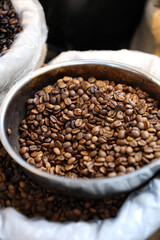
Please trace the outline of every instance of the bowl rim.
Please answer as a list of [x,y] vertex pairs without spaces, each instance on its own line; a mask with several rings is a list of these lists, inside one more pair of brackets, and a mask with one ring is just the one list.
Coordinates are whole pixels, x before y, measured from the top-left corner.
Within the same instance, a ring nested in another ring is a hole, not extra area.
[[9,91],[3,100],[0,109],[0,139],[4,147],[8,153],[19,165],[33,174],[48,180],[53,180],[57,182],[62,183],[70,184],[75,187],[85,183],[95,184],[98,183],[98,184],[103,183],[108,184],[125,180],[128,180],[136,176],[147,172],[145,171],[160,165],[160,157],[154,162],[144,166],[139,169],[121,176],[116,176],[112,178],[107,177],[101,178],[95,178],[87,179],[79,178],[73,179],[68,177],[57,175],[51,174],[37,168],[26,162],[21,156],[16,153],[12,147],[7,139],[7,134],[4,127],[4,119],[7,108],[8,105],[18,90],[34,78],[40,76],[38,75],[44,74],[52,70],[57,69],[62,67],[66,67],[78,65],[96,65],[109,66],[129,71],[145,77],[151,80],[156,84],[160,86],[160,82],[157,78],[150,74],[136,67],[114,61],[94,60],[77,60],[73,61],[67,61],[43,67],[29,74],[16,83]]

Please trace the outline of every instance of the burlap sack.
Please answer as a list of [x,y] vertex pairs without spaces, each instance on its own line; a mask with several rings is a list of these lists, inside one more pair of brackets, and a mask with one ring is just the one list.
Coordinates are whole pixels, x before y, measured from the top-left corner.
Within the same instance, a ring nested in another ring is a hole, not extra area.
[[158,231],[149,238],[148,240],[160,240],[160,230]]
[[140,25],[136,31],[131,44],[131,49],[134,50],[138,50],[149,53],[155,54],[158,56],[160,56],[160,1],[158,4],[158,0],[148,0],[146,5],[143,17]]

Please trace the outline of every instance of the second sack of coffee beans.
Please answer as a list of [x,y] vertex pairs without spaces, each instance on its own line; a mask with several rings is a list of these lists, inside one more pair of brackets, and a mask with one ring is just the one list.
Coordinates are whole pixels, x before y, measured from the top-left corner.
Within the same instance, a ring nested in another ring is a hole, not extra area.
[[43,8],[40,7],[38,0],[27,0],[27,4],[25,0],[1,0],[0,3],[0,74],[1,78],[0,85],[0,103],[8,91],[12,86],[16,82],[26,75],[34,70],[38,66],[40,67],[43,63],[44,60],[40,61],[41,65],[37,65],[41,57],[47,37],[47,28]]

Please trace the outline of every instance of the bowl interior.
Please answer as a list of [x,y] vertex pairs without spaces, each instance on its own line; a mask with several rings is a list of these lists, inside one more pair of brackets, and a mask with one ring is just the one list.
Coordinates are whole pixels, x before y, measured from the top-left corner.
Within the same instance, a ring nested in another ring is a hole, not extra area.
[[156,84],[159,82],[153,82],[151,77],[146,74],[141,73],[133,69],[129,69],[125,67],[119,65],[106,63],[100,64],[93,63],[91,64],[86,64],[78,63],[80,64],[54,68],[50,70],[45,71],[40,75],[33,77],[30,81],[25,84],[21,86],[12,98],[7,107],[4,121],[4,125],[5,129],[10,128],[12,131],[12,135],[7,139],[15,151],[19,154],[19,135],[18,130],[21,120],[25,118],[25,114],[26,110],[25,106],[27,98],[32,98],[35,92],[50,84],[55,84],[56,80],[65,76],[69,76],[76,77],[81,76],[87,80],[87,78],[93,76],[100,80],[106,80],[114,81],[118,83],[124,83],[129,84],[135,87],[138,86],[143,90],[147,92],[152,96],[157,99],[159,99],[160,93],[160,86]]

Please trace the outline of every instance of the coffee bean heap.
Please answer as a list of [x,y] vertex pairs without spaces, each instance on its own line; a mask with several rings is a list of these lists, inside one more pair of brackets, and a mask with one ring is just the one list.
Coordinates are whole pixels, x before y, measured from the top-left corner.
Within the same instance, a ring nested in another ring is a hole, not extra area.
[[17,13],[16,13],[10,0],[1,0],[0,3],[0,51],[1,55],[3,55],[5,51],[9,49],[14,40],[22,30]]
[[34,94],[34,98],[27,100],[27,115],[26,119],[22,121],[19,129],[21,137],[19,141],[21,146],[20,153],[25,160],[36,167],[49,173],[74,178],[90,178],[113,177],[134,171],[153,161],[160,156],[160,111],[158,108],[158,102],[140,89],[131,87],[124,84],[116,84],[113,82],[96,80],[93,76],[86,81],[81,77],[75,78],[69,77],[65,77],[59,80],[52,86],[50,85],[39,91]]
[[0,208],[9,207],[13,207],[20,212],[25,215],[29,217],[42,217],[52,221],[76,221],[81,220],[88,221],[86,220],[104,219],[116,216],[119,209],[125,200],[127,196],[123,195],[108,199],[96,200],[87,200],[77,199],[69,197],[63,197],[55,195],[52,191],[42,188],[35,183],[27,176],[22,171],[14,161],[10,157],[0,143]]

